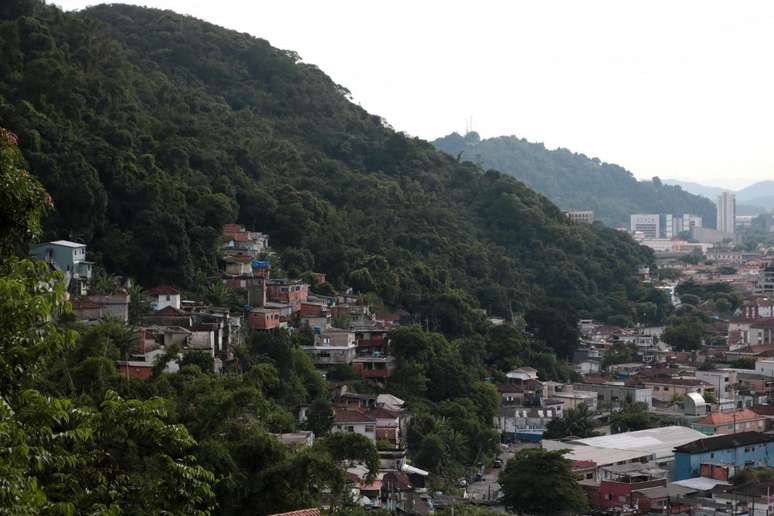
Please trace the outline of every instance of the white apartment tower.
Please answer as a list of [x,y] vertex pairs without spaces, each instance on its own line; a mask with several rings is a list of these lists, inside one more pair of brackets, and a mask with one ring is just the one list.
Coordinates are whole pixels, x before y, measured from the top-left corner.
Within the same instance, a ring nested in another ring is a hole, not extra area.
[[735,198],[735,194],[730,192],[723,192],[717,199],[717,230],[726,233],[734,234],[735,228],[736,211]]

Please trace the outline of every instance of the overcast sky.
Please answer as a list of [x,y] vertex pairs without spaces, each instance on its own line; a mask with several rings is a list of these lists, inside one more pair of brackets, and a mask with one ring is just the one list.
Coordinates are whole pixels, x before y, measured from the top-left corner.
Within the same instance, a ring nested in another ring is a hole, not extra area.
[[[170,9],[266,39],[275,46],[297,51],[305,61],[316,64],[347,89],[364,108],[387,119],[395,128],[426,139],[466,130],[466,119],[472,116],[474,129],[484,137],[513,134],[554,148],[560,146],[624,166],[640,178],[678,178],[737,189],[757,180],[774,179],[774,2],[652,1],[523,1],[482,0],[463,2],[444,0],[337,1],[255,0],[147,0],[126,2]],[[103,2],[88,0],[52,0],[65,9],[77,9]]]

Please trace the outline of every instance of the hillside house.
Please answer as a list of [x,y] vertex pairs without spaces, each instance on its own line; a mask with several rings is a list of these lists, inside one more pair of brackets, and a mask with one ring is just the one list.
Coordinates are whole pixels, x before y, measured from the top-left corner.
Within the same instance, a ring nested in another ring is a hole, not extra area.
[[129,318],[129,308],[130,296],[125,292],[119,292],[115,294],[110,294],[90,295],[77,298],[71,302],[73,315],[78,319],[84,321],[93,321],[100,320],[104,318],[111,318],[126,323]]
[[313,345],[309,346],[302,346],[302,349],[309,354],[316,366],[320,366],[324,367],[342,364],[351,364],[355,358],[357,353],[357,349],[354,332],[335,328],[325,328],[315,332]]
[[335,413],[334,422],[330,432],[335,433],[344,432],[357,433],[366,437],[375,442],[376,440],[376,426],[377,422],[376,418],[359,411],[339,408],[335,408]]
[[377,407],[368,411],[366,415],[373,418],[375,422],[376,439],[385,440],[396,446],[400,445],[402,441],[401,424],[401,414],[381,407]]
[[252,308],[247,317],[247,326],[252,329],[257,330],[270,330],[280,328],[281,324],[281,319],[279,311],[269,308]]
[[181,295],[178,289],[171,286],[166,285],[153,288],[147,291],[148,295],[156,299],[152,304],[155,310],[159,311],[167,307],[171,307],[179,310],[181,307]]
[[192,326],[193,322],[191,314],[183,311],[170,305],[149,314],[144,315],[142,319],[145,326],[180,326],[188,328]]
[[235,224],[225,224],[222,231],[222,253],[224,257],[231,256],[247,256],[251,258],[258,258],[260,254],[266,251],[269,245],[269,236],[259,232],[247,231],[243,225]]
[[385,356],[377,353],[375,354],[358,356],[352,360],[352,368],[354,373],[362,378],[381,379],[385,379],[392,376],[396,367],[396,361],[394,357],[390,356]]
[[252,258],[249,256],[228,256],[224,258],[225,266],[225,274],[231,276],[252,276],[253,272],[252,264]]
[[266,287],[266,297],[271,301],[288,305],[292,307],[293,312],[300,311],[302,303],[308,302],[309,285],[299,280],[279,279],[267,279],[265,283]]
[[30,257],[35,260],[45,261],[53,269],[64,275],[65,288],[70,292],[77,295],[85,295],[87,291],[87,284],[91,281],[93,262],[86,260],[86,244],[62,240],[58,240],[30,246]]

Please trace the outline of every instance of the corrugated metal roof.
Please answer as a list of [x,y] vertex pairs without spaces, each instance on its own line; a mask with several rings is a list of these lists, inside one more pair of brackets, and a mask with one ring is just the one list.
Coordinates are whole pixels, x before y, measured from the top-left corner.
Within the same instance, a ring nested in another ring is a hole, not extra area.
[[706,435],[690,428],[679,426],[669,426],[657,428],[574,440],[575,443],[609,449],[634,450],[640,450],[654,453],[657,459],[664,459],[674,456],[674,448],[706,437]]
[[707,491],[711,490],[718,485],[730,485],[729,482],[703,477],[697,477],[673,482],[672,484],[700,491]]
[[570,451],[563,456],[568,459],[574,461],[591,461],[601,466],[653,458],[653,453],[648,451],[638,450],[628,450],[605,448],[576,444],[572,444],[559,441],[543,440],[542,443],[543,448],[549,450],[557,450],[566,449]]

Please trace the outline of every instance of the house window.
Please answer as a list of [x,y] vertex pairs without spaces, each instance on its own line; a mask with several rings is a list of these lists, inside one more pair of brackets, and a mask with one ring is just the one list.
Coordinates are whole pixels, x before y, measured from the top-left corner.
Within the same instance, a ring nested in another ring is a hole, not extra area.
[[374,425],[366,425],[365,428],[365,432],[370,433],[375,431],[375,429]]
[[354,432],[354,426],[347,426],[347,432],[351,432],[350,433]]
[[585,477],[587,479],[593,479],[593,473],[587,473]]
[[166,301],[170,301],[170,295],[166,295]]

